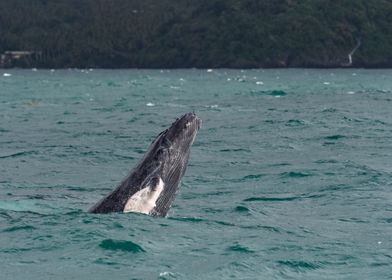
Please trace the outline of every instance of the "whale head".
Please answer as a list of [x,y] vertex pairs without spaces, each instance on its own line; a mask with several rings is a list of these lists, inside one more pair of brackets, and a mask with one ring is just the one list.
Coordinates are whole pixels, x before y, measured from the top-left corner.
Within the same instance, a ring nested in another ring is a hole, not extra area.
[[175,161],[181,157],[181,158],[188,154],[193,143],[197,133],[201,126],[201,120],[193,113],[187,113],[181,117],[176,120],[169,128],[159,134],[155,140],[153,144],[155,143],[157,149],[156,151],[156,155],[159,159],[166,160],[168,156]]

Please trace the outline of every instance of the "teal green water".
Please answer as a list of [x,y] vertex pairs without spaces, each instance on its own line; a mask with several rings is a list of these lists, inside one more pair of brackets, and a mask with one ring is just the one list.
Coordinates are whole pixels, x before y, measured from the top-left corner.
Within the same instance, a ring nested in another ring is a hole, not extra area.
[[[145,70],[37,70],[1,70],[0,75],[0,262],[1,279],[295,279],[392,279],[392,70],[245,70],[217,70],[177,70],[173,71]],[[139,214],[119,214],[95,215],[86,213],[87,209],[116,186],[141,157],[152,139],[182,114],[194,110],[204,121],[192,149],[189,164],[180,191],[167,218],[155,218]]]

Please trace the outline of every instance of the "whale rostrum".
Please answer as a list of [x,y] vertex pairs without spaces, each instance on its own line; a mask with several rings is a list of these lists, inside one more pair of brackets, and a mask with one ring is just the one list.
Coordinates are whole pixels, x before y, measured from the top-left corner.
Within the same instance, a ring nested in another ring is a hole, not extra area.
[[151,144],[144,156],[138,163],[115,189],[95,204],[88,212],[92,213],[131,212],[137,212],[155,216],[165,217],[167,214],[174,200],[187,166],[190,150],[197,133],[201,126],[201,119],[193,113],[187,113],[173,123],[170,127],[159,134]]

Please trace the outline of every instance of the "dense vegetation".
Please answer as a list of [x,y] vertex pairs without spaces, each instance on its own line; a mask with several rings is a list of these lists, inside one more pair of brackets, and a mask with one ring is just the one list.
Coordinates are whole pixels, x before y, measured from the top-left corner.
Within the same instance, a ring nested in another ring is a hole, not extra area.
[[152,68],[193,67],[328,67],[341,66],[348,62],[348,55],[360,39],[361,44],[353,57],[353,66],[378,67],[392,67],[392,1],[386,0],[192,0],[0,0],[0,53],[9,50],[32,50],[41,54],[29,60],[18,60],[15,66],[56,67],[145,67]]

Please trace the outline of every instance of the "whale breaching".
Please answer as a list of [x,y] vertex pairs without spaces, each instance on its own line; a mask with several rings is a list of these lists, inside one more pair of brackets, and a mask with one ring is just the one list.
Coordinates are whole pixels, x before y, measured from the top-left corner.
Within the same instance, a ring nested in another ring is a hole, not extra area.
[[197,117],[194,113],[187,113],[173,123],[170,127],[159,134],[151,144],[144,156],[116,188],[110,193],[94,205],[88,212],[93,213],[128,212],[137,212],[155,216],[165,217],[167,214],[178,190],[182,178],[186,169],[191,148],[197,133],[201,126],[201,119]]

